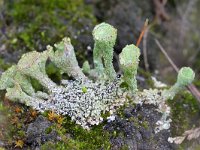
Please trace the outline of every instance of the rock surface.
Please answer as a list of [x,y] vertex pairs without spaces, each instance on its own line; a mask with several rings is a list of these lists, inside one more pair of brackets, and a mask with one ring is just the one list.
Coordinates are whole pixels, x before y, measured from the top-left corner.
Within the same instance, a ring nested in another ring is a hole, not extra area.
[[26,133],[27,138],[26,139],[26,143],[32,147],[36,148],[41,146],[43,144],[48,141],[54,141],[59,139],[58,135],[57,135],[56,131],[50,131],[50,133],[47,132],[47,130],[52,124],[51,122],[47,120],[48,119],[44,117],[40,115],[41,116],[38,116],[36,120],[28,125],[28,127]]
[[114,150],[123,149],[121,148],[126,148],[130,150],[150,150],[148,149],[155,150],[170,150],[175,149],[175,145],[170,144],[167,140],[170,135],[171,135],[170,130],[164,130],[156,134],[155,133],[154,131],[156,123],[159,119],[161,115],[156,110],[155,112],[156,107],[152,105],[145,105],[141,106],[139,105],[134,106],[130,106],[124,109],[123,112],[124,117],[120,117],[119,115],[116,116],[116,120],[105,125],[105,130],[109,131],[111,134],[115,133],[115,135],[111,137],[110,141],[111,141],[112,145],[111,149]]

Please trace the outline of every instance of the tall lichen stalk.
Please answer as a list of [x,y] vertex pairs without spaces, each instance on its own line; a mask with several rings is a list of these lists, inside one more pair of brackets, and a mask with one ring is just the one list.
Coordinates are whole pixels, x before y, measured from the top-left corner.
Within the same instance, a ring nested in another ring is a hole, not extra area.
[[[75,52],[69,38],[65,38],[60,42],[51,46],[47,46],[47,50],[40,52],[33,51],[25,54],[22,56],[17,65],[14,65],[2,74],[0,82],[0,89],[7,91],[6,96],[11,100],[26,104],[41,112],[48,110],[50,110],[56,113],[71,116],[69,117],[84,128],[90,129],[91,125],[96,125],[103,121],[102,113],[109,112],[111,116],[116,110],[118,108],[128,102],[127,97],[131,97],[135,103],[144,104],[142,103],[153,104],[159,107],[156,109],[164,115],[157,123],[156,133],[163,129],[168,129],[171,120],[168,117],[171,109],[165,104],[165,100],[173,98],[175,94],[181,90],[187,85],[191,83],[194,78],[194,73],[191,69],[186,67],[181,69],[178,76],[177,83],[168,90],[151,89],[142,91],[138,91],[136,78],[139,61],[140,49],[133,44],[125,46],[119,56],[120,66],[122,73],[122,77],[115,72],[113,65],[113,51],[117,35],[117,31],[113,26],[106,23],[101,23],[95,27],[93,31],[94,45],[93,55],[94,63],[94,68],[91,68],[89,63],[87,61],[83,64],[83,68],[80,68],[76,59]],[[45,70],[48,58],[62,73],[68,74],[74,80],[61,80],[61,84],[59,85],[53,82],[48,76]],[[36,91],[33,87],[30,80],[32,78],[36,79],[45,89],[42,91]],[[123,82],[128,86],[121,86]]]

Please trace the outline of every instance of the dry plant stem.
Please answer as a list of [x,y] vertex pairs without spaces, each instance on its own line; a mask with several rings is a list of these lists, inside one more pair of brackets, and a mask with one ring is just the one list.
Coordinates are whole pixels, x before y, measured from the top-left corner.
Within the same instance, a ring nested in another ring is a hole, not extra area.
[[143,27],[139,37],[137,41],[136,46],[138,47],[142,39],[142,37],[143,37],[148,25],[148,19],[146,19]]
[[169,56],[166,52],[166,51],[157,39],[155,39],[155,41],[157,45],[161,51],[167,59],[177,73],[178,73],[179,69],[178,68]]
[[[155,41],[157,45],[161,51],[167,59],[175,71],[178,73],[179,69],[178,68],[166,52],[166,50],[165,50],[157,39],[155,39]],[[196,87],[192,84],[191,84],[187,86],[187,88],[198,101],[200,102],[200,93]]]
[[143,50],[144,62],[145,68],[148,72],[149,71],[149,67],[147,53],[147,38],[149,30],[149,27],[147,27],[145,33],[144,32],[143,43]]

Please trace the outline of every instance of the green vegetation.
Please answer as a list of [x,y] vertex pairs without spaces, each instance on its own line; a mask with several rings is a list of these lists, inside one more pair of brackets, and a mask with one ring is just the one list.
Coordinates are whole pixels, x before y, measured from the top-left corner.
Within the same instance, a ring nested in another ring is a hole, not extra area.
[[71,120],[69,117],[64,117],[64,121],[62,122],[61,126],[58,126],[58,124],[53,124],[55,125],[51,126],[51,129],[48,129],[47,132],[51,132],[52,130],[56,130],[60,137],[61,137],[61,141],[53,143],[52,142],[48,142],[42,145],[41,149],[44,150],[49,150],[49,146],[48,145],[50,144],[52,149],[60,150],[64,149],[63,150],[67,149],[68,150],[74,149],[79,150],[85,150],[85,149],[89,150],[102,149],[106,149],[104,150],[110,149],[111,145],[109,139],[110,136],[109,133],[103,130],[103,126],[104,124],[99,125],[94,127],[90,130],[89,131],[82,128],[81,126],[77,125],[73,122]]
[[[25,52],[27,51],[36,50],[40,51],[45,49],[45,46],[51,43],[54,43],[59,40],[66,36],[71,37],[73,43],[75,43],[76,47],[79,51],[86,49],[86,45],[83,43],[77,42],[77,38],[80,34],[86,36],[91,32],[90,30],[96,22],[95,17],[93,16],[91,7],[84,4],[83,0],[47,0],[16,0],[12,2],[5,0],[2,6],[5,14],[5,18],[6,22],[1,22],[0,27],[5,27],[6,31],[6,35],[9,39],[5,38],[3,42],[6,46],[6,50],[17,51],[21,51]],[[79,60],[83,61],[84,57],[83,54],[79,53],[80,55]]]
[[173,120],[171,130],[172,130],[172,134],[178,136],[176,135],[180,135],[185,131],[189,129],[191,129],[191,127],[199,126],[199,123],[195,121],[199,119],[200,110],[198,101],[189,93],[187,91],[183,91],[182,93],[175,96],[173,101],[169,100],[168,102],[171,107],[172,119]]

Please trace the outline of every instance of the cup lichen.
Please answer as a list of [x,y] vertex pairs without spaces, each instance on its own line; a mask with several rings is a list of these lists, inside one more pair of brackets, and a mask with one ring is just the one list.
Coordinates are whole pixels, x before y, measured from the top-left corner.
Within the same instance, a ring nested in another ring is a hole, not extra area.
[[191,68],[187,67],[182,67],[178,73],[177,80],[177,81],[170,89],[166,90],[163,92],[163,96],[169,99],[173,99],[174,96],[186,86],[190,84],[191,84],[194,79],[195,75],[194,71]]
[[[170,109],[165,102],[167,99],[171,98],[184,87],[192,82],[194,78],[194,72],[189,67],[183,67],[179,72],[177,82],[169,90],[153,89],[138,91],[136,78],[139,61],[140,49],[133,44],[125,46],[119,56],[120,63],[120,67],[122,71],[122,75],[116,75],[112,62],[113,56],[113,49],[117,35],[117,30],[112,26],[106,23],[101,23],[94,28],[93,33],[94,40],[95,42],[93,52],[94,66],[93,70],[90,66],[88,62],[84,63],[82,70],[78,64],[73,47],[69,38],[64,38],[61,42],[54,45],[54,47],[48,45],[46,51],[40,52],[33,51],[23,55],[16,66],[14,65],[2,74],[0,81],[0,90],[6,89],[6,96],[11,100],[26,104],[41,112],[48,110],[50,110],[56,113],[70,116],[75,122],[85,128],[89,129],[91,125],[96,125],[103,121],[102,113],[108,112],[111,116],[116,110],[116,109],[123,105],[131,99],[133,99],[135,103],[142,104],[144,103],[156,105],[159,109],[156,109],[164,115],[157,123],[156,132],[169,128],[171,120],[168,117],[170,113]],[[62,80],[60,85],[53,82],[48,76],[45,71],[46,63],[48,59],[64,73],[66,73],[75,80]],[[35,91],[30,81],[30,77],[35,79],[46,89],[43,91]],[[128,88],[120,86],[123,82],[127,82]],[[96,80],[91,80],[94,74]]]
[[133,44],[129,45],[128,45],[124,48],[123,49],[119,56],[120,65],[122,70],[124,74],[124,78],[123,76],[124,81],[128,84],[128,86],[132,92],[136,92],[137,90],[137,83],[136,78],[138,66],[139,63],[140,49]]
[[106,23],[101,23],[94,28],[93,33],[93,37],[95,42],[93,52],[94,65],[96,70],[100,76],[103,73],[104,69],[104,64],[105,66],[105,72],[111,81],[112,80],[114,79],[116,75],[113,65],[112,61],[113,59],[113,47],[114,47],[117,36],[117,30],[112,26]]

